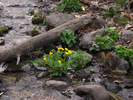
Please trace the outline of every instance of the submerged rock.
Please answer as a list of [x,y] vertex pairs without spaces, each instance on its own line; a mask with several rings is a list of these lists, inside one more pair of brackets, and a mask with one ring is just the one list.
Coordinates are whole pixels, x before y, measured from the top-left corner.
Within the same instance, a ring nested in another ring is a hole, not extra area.
[[0,27],[0,36],[3,36],[3,34],[8,32],[9,28],[6,26],[2,27]]
[[79,86],[75,89],[74,90],[75,93],[80,96],[85,96],[86,94],[86,96],[90,94],[92,96],[93,100],[110,100],[109,94],[108,91],[104,90],[106,89],[99,85],[81,85],[83,86]]
[[31,32],[31,35],[34,36],[41,34],[34,28]]
[[33,17],[32,19],[32,23],[35,24],[43,23],[44,18],[38,17]]
[[48,71],[46,71],[39,73],[37,76],[37,78],[41,78],[46,77],[50,74]]
[[73,20],[74,18],[75,17],[69,14],[57,13],[58,14],[55,13],[53,14],[52,14],[46,17],[46,22],[50,28],[53,28],[58,26],[69,21],[69,20]]
[[128,69],[129,69],[130,66],[129,65],[127,61],[123,59],[122,59],[115,54],[111,52],[107,54],[104,60],[104,65],[105,69],[106,69],[110,71],[115,72],[118,74],[122,73],[120,74],[126,74]]
[[66,82],[53,80],[48,80],[50,81],[46,81],[45,85],[51,88],[58,89],[56,90],[61,90],[68,86],[68,84]]

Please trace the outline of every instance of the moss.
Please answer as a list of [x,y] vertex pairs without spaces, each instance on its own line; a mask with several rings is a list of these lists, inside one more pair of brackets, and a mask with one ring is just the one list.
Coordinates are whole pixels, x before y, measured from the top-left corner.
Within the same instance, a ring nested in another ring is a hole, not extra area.
[[32,36],[37,36],[35,35],[41,34],[34,28],[31,33],[32,33]]
[[9,28],[6,26],[2,27],[0,29],[0,36],[3,36],[3,34],[8,32]]
[[27,63],[31,65],[32,65],[31,60],[30,62],[30,58],[22,58],[23,60],[19,62],[18,66],[16,63],[16,61],[12,61],[7,63],[6,65],[8,66],[7,71],[12,71],[14,72],[19,71],[23,71],[21,70],[22,66],[26,65]]
[[43,21],[44,19],[40,17],[33,17],[32,20],[33,25],[34,24],[38,24],[43,23]]
[[110,100],[122,100],[122,99],[112,92],[108,91],[110,96]]

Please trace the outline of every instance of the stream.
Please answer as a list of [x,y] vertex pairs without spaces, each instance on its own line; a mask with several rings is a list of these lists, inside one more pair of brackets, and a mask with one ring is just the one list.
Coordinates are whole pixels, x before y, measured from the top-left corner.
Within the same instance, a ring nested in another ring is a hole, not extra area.
[[[65,76],[52,78],[50,76],[42,78],[36,77],[41,73],[45,71],[38,70],[30,63],[33,62],[33,59],[29,57],[25,57],[27,58],[22,58],[24,62],[23,69],[12,70],[13,69],[7,68],[7,72],[1,72],[6,69],[6,65],[3,67],[1,63],[0,66],[0,100],[84,100],[83,98],[76,95],[73,91],[74,88],[80,85],[104,85],[108,91],[111,91],[119,96],[124,100],[133,100],[133,75],[131,74],[126,76],[124,75],[117,75],[105,73],[104,74],[103,68],[101,68],[104,66],[98,63],[94,60],[92,64],[87,65],[87,67],[74,75]],[[53,1],[51,0],[44,0],[44,5],[36,0],[1,0],[0,3],[0,26],[6,26],[10,27],[8,33],[3,36],[0,36],[0,40],[1,39],[5,40],[5,44],[0,46],[0,50],[16,45],[23,41],[25,41],[33,36],[26,34],[30,32],[35,28],[39,30],[39,26],[32,24],[31,20],[33,16],[26,15],[28,14],[30,8],[31,9],[35,11],[38,11],[38,9],[42,8],[47,11],[52,10],[56,7]],[[69,86],[67,88],[61,87],[56,87],[59,89],[52,89],[45,85],[45,82],[49,80],[54,80],[63,81],[67,82]],[[47,26],[42,26],[40,31],[41,33],[46,32],[45,27]],[[7,63],[7,66],[13,65],[14,67],[14,62],[16,63],[16,61]],[[91,68],[95,71],[88,71],[88,68]],[[86,99],[89,100],[94,100],[92,99]]]

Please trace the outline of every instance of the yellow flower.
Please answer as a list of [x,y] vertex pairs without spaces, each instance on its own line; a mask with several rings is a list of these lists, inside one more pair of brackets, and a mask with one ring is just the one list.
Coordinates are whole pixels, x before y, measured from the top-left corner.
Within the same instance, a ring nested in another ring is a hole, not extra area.
[[58,63],[61,64],[61,60],[58,60]]
[[71,54],[72,53],[71,50],[68,50],[68,53]]
[[49,52],[49,55],[53,54],[51,53],[53,52]]
[[66,52],[64,53],[68,55],[70,53]]
[[65,51],[68,51],[68,48],[65,48]]
[[65,49],[62,48],[58,48],[58,51],[63,50]]
[[47,61],[47,59],[45,57],[43,60]]

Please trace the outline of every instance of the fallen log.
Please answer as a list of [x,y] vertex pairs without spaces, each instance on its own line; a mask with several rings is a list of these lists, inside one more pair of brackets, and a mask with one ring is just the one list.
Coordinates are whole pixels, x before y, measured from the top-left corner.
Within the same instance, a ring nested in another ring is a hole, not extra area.
[[96,15],[88,14],[85,15],[80,17],[73,20],[68,21],[68,22],[61,25],[55,28],[44,33],[31,38],[31,39],[28,40],[16,45],[9,48],[6,48],[0,51],[0,63],[8,61],[14,59],[12,58],[17,58],[17,63],[19,62],[20,58],[20,56],[25,55],[27,55],[32,51],[43,46],[53,42],[59,39],[61,34],[59,33],[62,31],[64,31],[68,29],[71,29],[75,31],[92,22],[96,17]]

